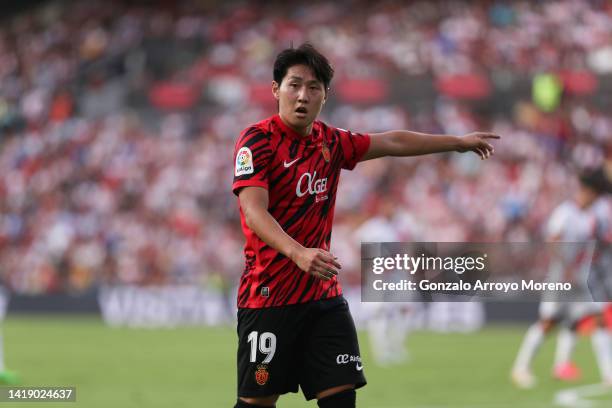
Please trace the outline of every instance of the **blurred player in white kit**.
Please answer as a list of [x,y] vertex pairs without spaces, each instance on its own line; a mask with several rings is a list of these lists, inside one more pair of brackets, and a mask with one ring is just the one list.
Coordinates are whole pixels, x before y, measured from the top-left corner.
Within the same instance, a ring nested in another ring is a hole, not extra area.
[[[561,281],[568,277],[581,292],[579,296],[583,299],[591,295],[587,282],[589,275],[595,268],[593,262],[595,249],[598,242],[610,242],[612,212],[609,201],[610,183],[603,169],[584,173],[580,178],[580,187],[573,200],[565,201],[554,210],[547,225],[547,235],[550,241],[565,242],[582,242],[581,251],[574,252],[569,260],[564,254],[564,261],[551,265],[550,276],[557,281]],[[512,370],[512,380],[518,387],[529,388],[535,386],[535,379],[531,370],[531,364],[536,353],[544,339],[556,324],[561,324],[554,361],[553,376],[560,380],[575,380],[580,376],[580,372],[572,362],[571,357],[576,341],[576,330],[579,322],[586,317],[594,316],[598,324],[592,336],[592,344],[602,380],[606,384],[612,385],[612,347],[609,334],[604,326],[603,311],[606,303],[592,302],[566,302],[555,301],[554,295],[545,297],[540,305],[539,320],[529,328],[522,343]]]
[[[367,326],[371,351],[376,363],[382,366],[400,364],[408,360],[408,352],[406,346],[406,341],[409,333],[410,321],[414,312],[415,306],[405,302],[397,303],[388,298],[386,302],[373,302],[363,303],[362,307],[367,315]],[[395,217],[395,204],[391,201],[382,201],[378,210],[378,215],[364,222],[355,232],[356,238],[362,242],[401,242],[408,238],[402,232],[398,221]]]

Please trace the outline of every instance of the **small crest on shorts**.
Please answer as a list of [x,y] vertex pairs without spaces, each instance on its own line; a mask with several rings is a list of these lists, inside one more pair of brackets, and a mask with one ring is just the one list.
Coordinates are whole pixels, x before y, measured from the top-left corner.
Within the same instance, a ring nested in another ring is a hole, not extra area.
[[267,365],[263,364],[257,366],[257,369],[255,373],[255,379],[258,385],[262,386],[266,384],[268,382],[269,378],[269,373],[267,367]]
[[261,290],[261,296],[265,297],[269,297],[269,287],[262,287]]
[[330,156],[331,156],[329,148],[325,142],[322,142],[321,151],[324,159],[327,164],[330,160]]

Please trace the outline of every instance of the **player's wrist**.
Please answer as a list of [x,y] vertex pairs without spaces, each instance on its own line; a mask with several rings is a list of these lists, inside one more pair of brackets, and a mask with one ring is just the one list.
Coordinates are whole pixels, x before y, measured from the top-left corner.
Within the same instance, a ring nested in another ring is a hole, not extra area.
[[455,151],[460,152],[464,152],[468,149],[467,143],[464,137],[460,136],[451,136],[452,138],[452,146],[453,146],[452,150]]
[[287,254],[288,258],[292,260],[294,263],[299,264],[300,254],[306,249],[303,246],[296,243],[296,244],[291,246],[287,252]]

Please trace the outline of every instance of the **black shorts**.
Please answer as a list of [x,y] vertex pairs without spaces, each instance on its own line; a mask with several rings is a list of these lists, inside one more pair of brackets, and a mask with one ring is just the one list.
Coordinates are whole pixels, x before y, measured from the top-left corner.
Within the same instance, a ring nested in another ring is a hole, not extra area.
[[366,384],[360,354],[356,330],[347,302],[341,295],[335,298],[288,306],[254,309],[238,309],[238,333],[239,343],[237,356],[238,380],[238,397],[261,397],[298,391],[298,386],[302,388],[306,400],[313,400],[318,392],[340,385],[353,384],[358,388]]

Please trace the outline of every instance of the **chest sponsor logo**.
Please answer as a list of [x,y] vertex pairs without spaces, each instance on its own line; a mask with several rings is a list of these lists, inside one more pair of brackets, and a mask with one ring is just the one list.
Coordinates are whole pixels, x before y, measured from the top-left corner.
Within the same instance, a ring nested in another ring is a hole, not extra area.
[[[296,186],[296,194],[298,197],[302,197],[307,194],[314,195],[319,195],[325,193],[327,190],[327,178],[317,178],[317,173],[316,171],[312,174],[306,172],[300,177]],[[322,201],[322,198],[317,200],[318,201]]]

